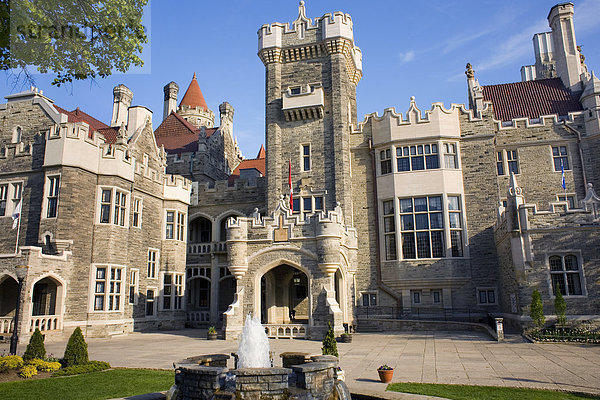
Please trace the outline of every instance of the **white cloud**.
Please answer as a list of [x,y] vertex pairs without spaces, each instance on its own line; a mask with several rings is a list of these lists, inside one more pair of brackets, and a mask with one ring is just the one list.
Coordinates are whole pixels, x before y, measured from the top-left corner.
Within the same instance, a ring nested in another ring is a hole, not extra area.
[[414,50],[410,50],[408,51],[403,53],[399,53],[400,62],[401,64],[405,64],[414,60],[415,56],[415,54]]

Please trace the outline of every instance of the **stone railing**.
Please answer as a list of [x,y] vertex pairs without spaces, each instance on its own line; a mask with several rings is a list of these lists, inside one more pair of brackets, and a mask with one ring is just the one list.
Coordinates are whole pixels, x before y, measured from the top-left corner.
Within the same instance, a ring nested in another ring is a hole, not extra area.
[[266,324],[262,326],[264,326],[267,336],[271,338],[302,338],[306,337],[308,325],[304,324]]
[[41,316],[32,316],[30,323],[30,332],[34,332],[37,327],[41,332],[47,331],[53,331],[62,329],[62,316],[56,315],[45,315]]
[[14,322],[13,323],[14,319],[13,317],[0,317],[0,334],[5,334],[12,333]]
[[216,242],[212,243],[188,243],[188,247],[187,254],[210,254],[211,252],[218,253],[226,253],[227,249],[226,246],[226,242]]
[[210,312],[208,311],[187,311],[187,321],[190,322],[209,322],[210,320]]

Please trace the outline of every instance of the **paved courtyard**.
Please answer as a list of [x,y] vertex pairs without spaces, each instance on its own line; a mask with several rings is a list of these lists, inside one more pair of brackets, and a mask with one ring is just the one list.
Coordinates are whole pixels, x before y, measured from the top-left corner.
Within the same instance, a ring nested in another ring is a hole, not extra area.
[[[509,336],[505,342],[495,342],[486,335],[472,332],[390,332],[355,334],[352,344],[338,343],[341,367],[346,371],[346,381],[350,388],[361,389],[370,392],[383,392],[386,386],[379,382],[376,368],[382,364],[387,364],[395,368],[393,382],[419,382],[526,387],[587,392],[600,394],[600,346],[565,344],[534,344],[526,342],[518,335]],[[110,362],[112,366],[154,368],[171,368],[174,362],[193,355],[220,353],[228,354],[237,349],[237,341],[207,341],[203,330],[186,329],[181,331],[154,333],[139,333],[107,339],[88,339],[90,358]],[[316,340],[270,340],[276,365],[281,365],[279,354],[286,351],[302,351],[320,355],[321,343]],[[47,352],[62,356],[66,342],[46,343]],[[0,354],[8,346],[0,345]]]

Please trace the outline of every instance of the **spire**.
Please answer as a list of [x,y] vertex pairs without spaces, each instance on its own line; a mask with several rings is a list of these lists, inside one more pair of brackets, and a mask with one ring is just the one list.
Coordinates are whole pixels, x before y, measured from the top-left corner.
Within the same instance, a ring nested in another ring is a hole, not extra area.
[[262,159],[266,158],[266,152],[264,146],[265,145],[261,145],[261,147],[258,154],[256,158],[258,159]]
[[206,111],[208,107],[198,84],[195,71],[193,77],[193,78],[179,106],[179,107],[186,106],[193,108],[199,107]]

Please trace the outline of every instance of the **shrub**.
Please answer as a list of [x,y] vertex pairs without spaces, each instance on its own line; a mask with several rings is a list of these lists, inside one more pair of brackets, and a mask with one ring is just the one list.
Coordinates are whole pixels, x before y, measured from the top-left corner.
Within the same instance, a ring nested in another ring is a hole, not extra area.
[[65,351],[63,359],[65,367],[70,367],[70,366],[87,364],[89,360],[88,355],[87,343],[86,343],[81,330],[78,326],[70,337],[67,345]]
[[217,334],[216,328],[214,326],[210,326],[208,329],[207,333],[210,334]]
[[566,324],[566,303],[560,290],[556,290],[554,304],[555,310],[557,317],[557,324],[562,325]]
[[57,371],[52,375],[53,377],[74,375],[93,372],[102,371],[110,368],[110,364],[106,362],[100,361],[92,361],[82,365],[77,365],[66,367]]
[[332,355],[338,357],[338,353],[336,341],[334,332],[333,328],[329,322],[327,333],[325,337],[322,342],[323,345],[322,350],[322,355]]
[[38,371],[47,372],[54,372],[61,368],[61,364],[58,362],[47,361],[35,358],[27,362],[27,365],[31,365],[35,366]]
[[46,352],[44,344],[44,338],[37,327],[30,339],[29,343],[23,356],[23,361],[28,361],[34,359],[44,359],[46,356]]
[[532,297],[530,309],[530,315],[535,325],[539,328],[543,327],[545,322],[545,318],[543,310],[543,306],[540,293],[536,288],[532,293]]
[[22,366],[19,372],[19,376],[23,377],[24,378],[30,378],[38,374],[38,372],[35,366],[31,365],[25,365],[23,366]]
[[6,356],[0,357],[0,368],[4,367],[8,369],[17,369],[23,366],[23,360],[20,356],[14,355],[8,355],[10,356]]

